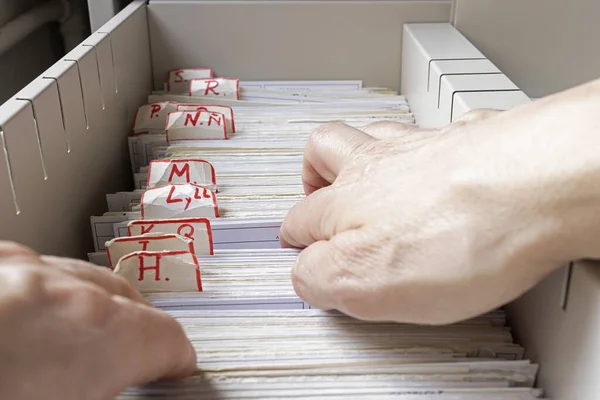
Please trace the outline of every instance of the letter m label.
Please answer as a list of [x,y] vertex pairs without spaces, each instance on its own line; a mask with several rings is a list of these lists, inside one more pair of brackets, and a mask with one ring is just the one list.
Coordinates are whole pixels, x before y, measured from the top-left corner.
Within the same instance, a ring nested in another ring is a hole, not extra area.
[[179,164],[172,164],[171,172],[170,173],[168,183],[172,183],[175,176],[181,178],[185,176],[185,183],[190,183],[190,165],[186,162],[181,169],[178,165]]

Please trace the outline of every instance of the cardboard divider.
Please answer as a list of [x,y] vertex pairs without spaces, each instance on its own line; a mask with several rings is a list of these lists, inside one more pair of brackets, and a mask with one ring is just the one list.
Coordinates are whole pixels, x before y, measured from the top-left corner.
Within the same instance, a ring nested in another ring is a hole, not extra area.
[[[117,21],[112,21],[67,55],[0,107],[0,128],[2,135],[0,142],[0,189],[5,195],[0,198],[0,238],[16,241],[43,253],[84,258],[93,247],[89,232],[89,216],[107,211],[103,194],[131,188],[131,176],[122,172],[129,168],[126,137],[129,132],[133,113],[145,100],[151,89],[151,69],[145,1],[135,1],[122,12]],[[11,176],[14,184],[15,204],[12,194]],[[123,90],[118,91],[121,78]]]

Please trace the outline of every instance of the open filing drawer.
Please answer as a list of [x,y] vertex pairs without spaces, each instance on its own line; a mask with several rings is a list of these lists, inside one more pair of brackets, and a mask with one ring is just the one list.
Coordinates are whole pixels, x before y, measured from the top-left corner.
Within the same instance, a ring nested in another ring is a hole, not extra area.
[[[362,79],[366,85],[393,87],[407,96],[419,125],[438,126],[451,122],[469,110],[480,108],[508,109],[530,101],[520,89],[449,23],[451,1],[298,2],[158,1],[136,1],[5,104],[0,107],[0,239],[18,241],[42,252],[83,258],[92,249],[89,216],[105,212],[104,194],[133,188],[132,174],[122,174],[129,169],[127,140],[135,112],[153,90],[160,90],[168,69],[187,67],[211,67],[219,75],[251,79]],[[600,398],[600,384],[596,377],[600,369],[600,271],[589,265],[576,265],[557,272],[509,307],[517,336],[530,352],[530,357],[541,364],[539,384],[553,400],[595,400]]]

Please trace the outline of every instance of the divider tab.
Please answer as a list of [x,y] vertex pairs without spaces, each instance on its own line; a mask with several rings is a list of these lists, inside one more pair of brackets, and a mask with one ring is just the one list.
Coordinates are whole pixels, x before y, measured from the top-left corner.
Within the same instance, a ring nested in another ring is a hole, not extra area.
[[162,234],[152,233],[136,236],[122,237],[113,239],[106,243],[105,246],[110,268],[114,267],[122,257],[137,251],[189,251],[195,254],[194,243],[192,239],[176,234]]
[[141,196],[141,215],[143,220],[150,219],[193,218],[197,217],[206,218],[214,218],[219,217],[216,194],[209,189],[193,184],[175,184],[149,189]]
[[189,251],[138,251],[122,257],[115,268],[114,273],[124,277],[141,293],[156,292],[202,292],[202,283],[199,262],[195,255]]
[[173,112],[168,115],[165,129],[168,142],[187,140],[227,139],[228,139],[227,130],[227,121],[223,114],[199,111],[193,112]]
[[175,234],[180,235],[193,240],[195,251],[197,255],[214,255],[214,250],[212,230],[209,220],[205,218],[188,218],[186,219],[168,219],[146,220],[135,220],[128,223],[128,236],[135,236],[150,234],[150,233]]
[[216,78],[212,79],[194,79],[189,82],[189,96],[198,97],[213,97],[230,98],[238,100],[240,99],[239,79],[231,78]]

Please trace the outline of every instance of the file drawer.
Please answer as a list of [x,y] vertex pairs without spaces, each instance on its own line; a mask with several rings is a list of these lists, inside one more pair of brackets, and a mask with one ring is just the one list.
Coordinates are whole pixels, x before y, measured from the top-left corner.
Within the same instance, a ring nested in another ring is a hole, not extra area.
[[[208,1],[135,1],[0,108],[0,238],[20,242],[45,253],[84,258],[93,247],[89,217],[106,211],[104,194],[133,189],[133,175],[121,173],[132,169],[128,159],[127,139],[136,109],[147,102],[150,92],[160,90],[169,69],[185,67],[211,67],[221,76],[235,76],[241,79],[363,79],[366,85],[391,87],[405,94],[421,126],[439,126],[475,108],[508,109],[529,102],[529,98],[449,23],[451,1],[298,2],[276,1],[216,2]],[[600,398],[600,338],[600,273],[597,266],[579,264],[557,272],[509,307],[515,332],[536,361],[541,362],[540,385],[553,400],[595,400]]]

